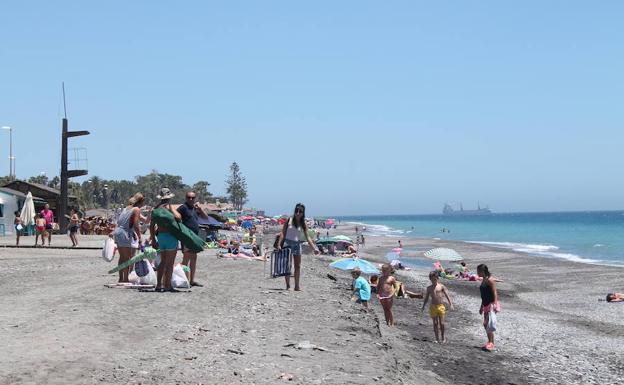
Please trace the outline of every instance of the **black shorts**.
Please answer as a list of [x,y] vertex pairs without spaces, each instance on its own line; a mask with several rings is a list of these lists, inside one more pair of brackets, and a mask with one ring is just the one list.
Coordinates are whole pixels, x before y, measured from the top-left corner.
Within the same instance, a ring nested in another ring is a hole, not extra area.
[[53,229],[53,225],[51,224],[46,224],[45,226],[46,230],[51,230]]
[[77,233],[79,228],[79,226],[78,225],[74,225],[70,227],[70,233]]

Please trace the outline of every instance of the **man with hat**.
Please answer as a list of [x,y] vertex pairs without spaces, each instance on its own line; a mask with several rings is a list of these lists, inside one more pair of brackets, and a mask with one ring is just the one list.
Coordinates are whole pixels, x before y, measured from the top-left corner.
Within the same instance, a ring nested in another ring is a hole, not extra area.
[[[176,209],[182,217],[182,223],[196,234],[199,234],[199,228],[198,217],[207,218],[207,214],[201,209],[196,201],[196,194],[193,190],[186,193],[186,201]],[[183,245],[183,259],[182,264],[188,266],[190,270],[189,277],[190,286],[204,286],[195,281],[195,277],[197,257],[197,254]]]

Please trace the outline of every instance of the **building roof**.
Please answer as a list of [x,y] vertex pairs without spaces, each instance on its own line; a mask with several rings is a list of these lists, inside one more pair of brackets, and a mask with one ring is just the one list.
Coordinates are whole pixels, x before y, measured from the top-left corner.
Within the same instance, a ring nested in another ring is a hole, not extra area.
[[[18,190],[19,186],[23,186],[24,185],[29,186],[55,196],[60,196],[60,190],[53,188],[43,184],[35,183],[19,180],[15,180],[5,184],[4,188],[5,187],[14,190]],[[76,197],[72,195],[67,196],[72,199],[76,199]],[[19,190],[20,191],[23,193],[23,191]]]
[[[6,187],[0,187],[0,192],[4,192],[5,193],[14,195],[20,198],[24,199],[26,198],[26,194],[25,194],[20,191],[16,190]],[[36,196],[32,196],[34,201],[39,201],[43,202],[46,201]]]

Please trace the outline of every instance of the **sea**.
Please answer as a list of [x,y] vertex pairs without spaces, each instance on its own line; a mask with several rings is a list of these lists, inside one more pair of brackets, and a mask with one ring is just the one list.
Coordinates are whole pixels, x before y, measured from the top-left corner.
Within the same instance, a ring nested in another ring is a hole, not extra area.
[[535,256],[557,258],[586,263],[624,266],[624,211],[592,211],[587,212],[515,213],[494,213],[490,215],[470,215],[458,216],[436,215],[396,215],[354,216],[336,217],[343,223],[347,222],[361,227],[365,225],[368,236],[386,236],[406,239],[410,237],[425,238],[434,238],[463,241],[486,245],[503,249],[509,249]]

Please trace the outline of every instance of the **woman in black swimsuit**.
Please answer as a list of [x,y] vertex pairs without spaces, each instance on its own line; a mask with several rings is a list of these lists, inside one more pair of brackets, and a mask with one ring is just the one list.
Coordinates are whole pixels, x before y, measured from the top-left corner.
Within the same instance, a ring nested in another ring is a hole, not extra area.
[[477,272],[478,276],[484,278],[480,286],[480,292],[482,301],[479,314],[483,314],[484,318],[483,324],[489,341],[484,345],[483,350],[490,351],[494,350],[494,330],[488,330],[488,326],[490,319],[490,312],[493,311],[497,314],[500,310],[495,282],[492,278],[487,266],[484,263],[477,266]]

